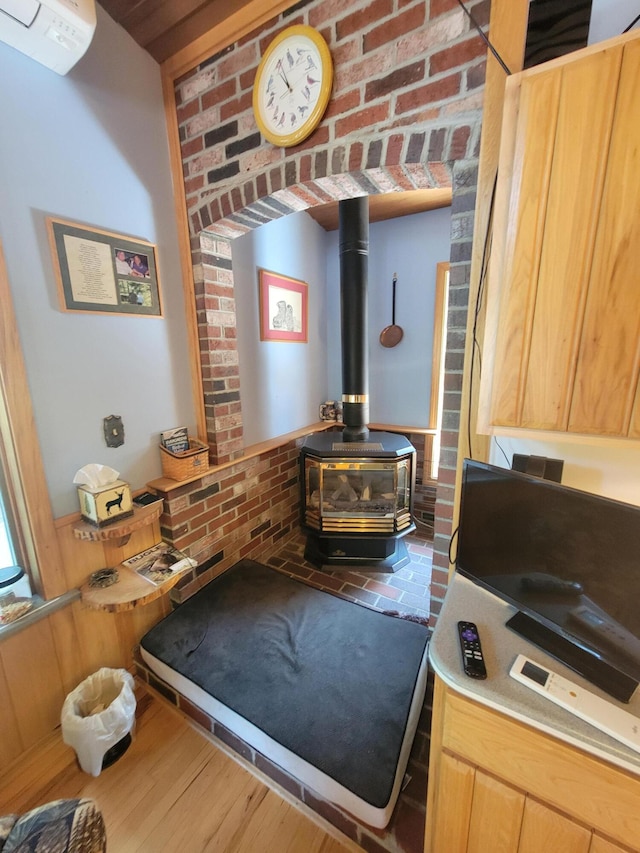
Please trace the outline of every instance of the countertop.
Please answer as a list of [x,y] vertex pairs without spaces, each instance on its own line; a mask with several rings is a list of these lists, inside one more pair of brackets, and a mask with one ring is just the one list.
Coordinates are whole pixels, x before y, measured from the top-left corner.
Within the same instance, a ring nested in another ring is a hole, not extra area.
[[[636,690],[629,704],[621,703],[506,627],[505,622],[516,612],[516,608],[456,572],[451,579],[429,649],[430,663],[438,676],[455,691],[479,703],[525,723],[640,776],[640,754],[509,677],[509,671],[517,655],[522,654],[637,717],[640,726],[640,689]],[[457,633],[458,620],[474,621],[478,627],[487,670],[487,679],[482,681],[473,680],[463,673]]]

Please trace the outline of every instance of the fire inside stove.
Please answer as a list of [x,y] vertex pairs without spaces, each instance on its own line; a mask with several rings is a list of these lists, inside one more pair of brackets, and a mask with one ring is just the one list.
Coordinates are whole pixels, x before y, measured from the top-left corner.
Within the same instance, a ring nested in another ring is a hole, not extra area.
[[411,467],[409,459],[390,461],[340,459],[325,461],[307,457],[305,461],[306,505],[306,524],[320,531],[362,532],[366,531],[395,532],[411,525],[410,499],[411,493],[410,487]]
[[302,522],[308,533],[307,558],[318,564],[371,564],[375,567],[378,560],[396,562],[398,555],[398,539],[416,528],[412,519],[412,494],[415,475],[415,448],[402,436],[379,434],[385,442],[337,442],[338,434],[315,435],[306,441],[301,453],[302,483]]

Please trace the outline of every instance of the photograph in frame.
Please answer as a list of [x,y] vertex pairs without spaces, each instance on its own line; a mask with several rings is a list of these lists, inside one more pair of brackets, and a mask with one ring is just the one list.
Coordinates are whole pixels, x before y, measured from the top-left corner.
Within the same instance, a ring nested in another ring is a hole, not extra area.
[[162,316],[162,308],[155,246],[146,241],[76,223],[49,217],[47,224],[60,302],[62,310],[92,313],[132,314],[140,316]]

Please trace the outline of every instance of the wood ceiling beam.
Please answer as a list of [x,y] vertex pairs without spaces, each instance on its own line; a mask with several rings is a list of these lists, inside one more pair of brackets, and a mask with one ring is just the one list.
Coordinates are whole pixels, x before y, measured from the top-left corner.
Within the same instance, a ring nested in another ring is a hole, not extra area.
[[[200,63],[261,26],[283,11],[291,7],[291,0],[225,0],[225,3],[214,2],[190,18],[185,24],[185,30],[174,37],[158,40],[146,49],[162,64],[163,72],[169,79],[174,79],[191,70]],[[175,50],[175,46],[183,43],[183,38],[188,36],[189,40],[184,47]],[[151,48],[163,57],[155,56]]]

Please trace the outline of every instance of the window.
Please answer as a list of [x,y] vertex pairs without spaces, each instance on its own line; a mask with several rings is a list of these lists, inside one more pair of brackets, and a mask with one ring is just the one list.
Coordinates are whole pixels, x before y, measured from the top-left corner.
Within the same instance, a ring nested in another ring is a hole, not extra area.
[[0,383],[0,554],[7,546],[7,532],[11,543],[10,552],[27,571],[30,576],[32,589],[47,599],[66,593],[61,560],[40,453],[38,440],[29,397],[27,380],[13,308],[13,304],[2,249],[0,244]]
[[13,546],[7,515],[4,504],[5,502],[3,497],[4,489],[0,493],[0,569],[16,564],[17,560]]
[[22,532],[22,527],[20,523],[19,500],[20,491],[19,483],[14,480],[17,489],[12,484],[10,457],[11,453],[7,454],[7,432],[3,425],[8,423],[4,402],[4,398],[0,398],[0,412],[2,416],[0,420],[0,570],[13,566],[20,566],[30,575],[30,566],[29,549]]

